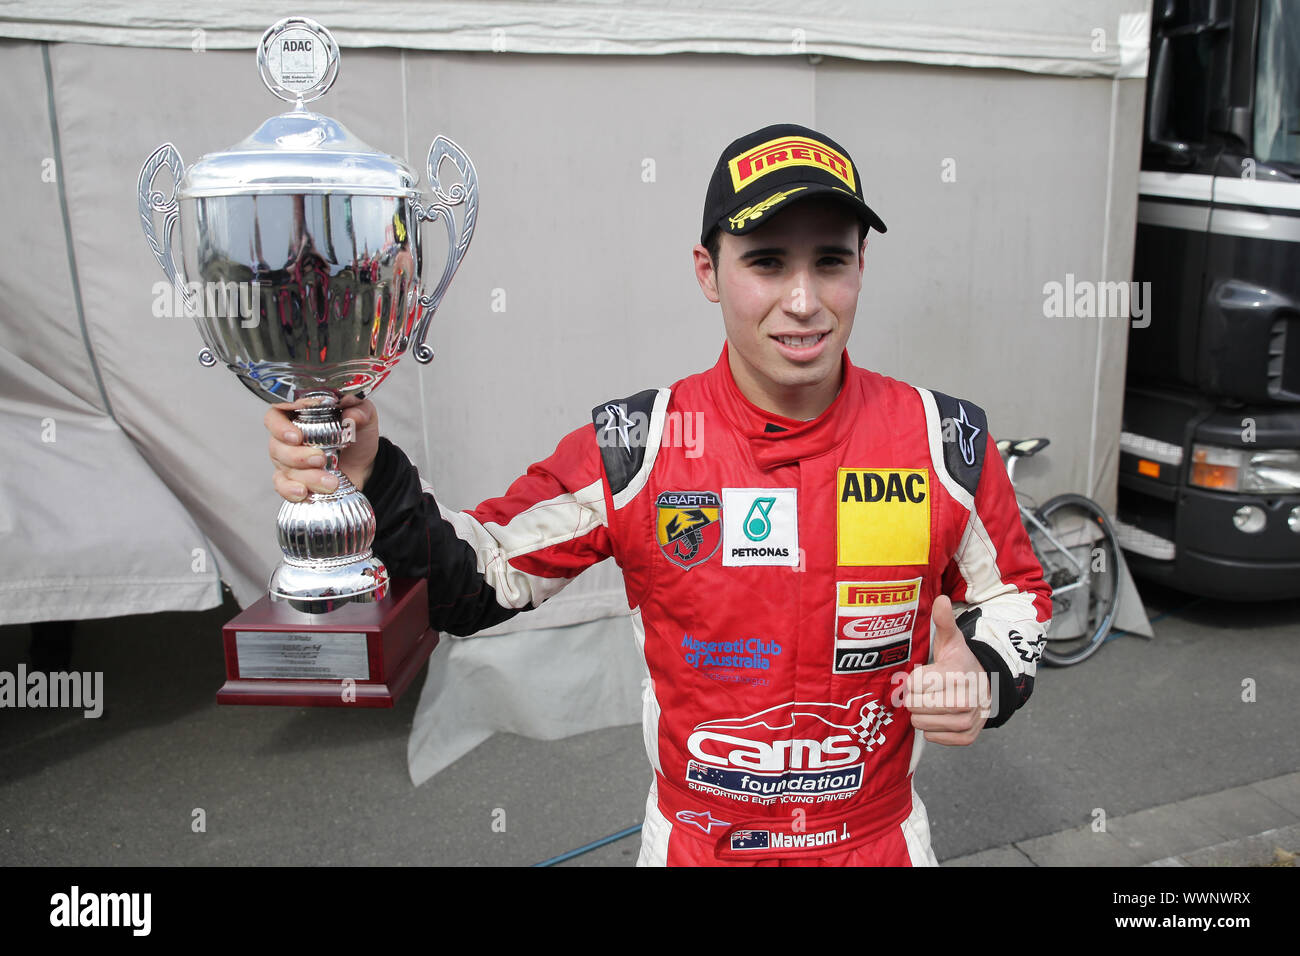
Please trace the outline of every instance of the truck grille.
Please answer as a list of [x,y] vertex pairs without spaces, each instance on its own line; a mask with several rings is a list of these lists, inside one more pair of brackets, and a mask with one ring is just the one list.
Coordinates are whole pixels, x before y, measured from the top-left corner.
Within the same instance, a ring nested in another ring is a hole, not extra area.
[[1283,315],[1275,319],[1270,330],[1268,365],[1268,393],[1275,400],[1300,402],[1300,321],[1296,317]]

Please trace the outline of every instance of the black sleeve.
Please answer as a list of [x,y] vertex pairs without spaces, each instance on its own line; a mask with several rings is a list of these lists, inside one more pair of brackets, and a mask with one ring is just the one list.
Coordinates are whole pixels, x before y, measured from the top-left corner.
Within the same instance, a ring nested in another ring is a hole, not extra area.
[[511,618],[522,609],[500,606],[494,589],[478,571],[475,549],[457,536],[451,524],[442,518],[432,494],[423,492],[417,469],[399,448],[381,436],[373,470],[363,490],[376,514],[375,554],[385,563],[391,577],[427,578],[430,625],[437,630],[463,637]]

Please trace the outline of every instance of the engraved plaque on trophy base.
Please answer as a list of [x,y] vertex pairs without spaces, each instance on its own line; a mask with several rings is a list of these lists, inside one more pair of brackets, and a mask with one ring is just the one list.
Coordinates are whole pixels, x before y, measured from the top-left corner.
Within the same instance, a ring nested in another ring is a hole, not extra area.
[[228,679],[217,695],[217,703],[304,706],[393,707],[438,643],[438,635],[428,625],[427,585],[425,579],[393,579],[389,595],[376,603],[351,603],[324,614],[306,614],[291,607],[288,602],[264,597],[222,627]]

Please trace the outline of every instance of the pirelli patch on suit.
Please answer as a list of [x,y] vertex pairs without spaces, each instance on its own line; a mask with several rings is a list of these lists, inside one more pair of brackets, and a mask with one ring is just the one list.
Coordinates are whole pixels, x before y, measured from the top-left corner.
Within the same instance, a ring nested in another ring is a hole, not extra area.
[[918,577],[909,580],[877,582],[837,582],[837,609],[833,671],[838,674],[859,673],[902,665],[910,661],[912,636],[918,610],[922,579]]
[[837,476],[837,563],[842,566],[880,566],[925,565],[929,563],[930,533],[931,483],[928,469],[873,469],[839,468]]

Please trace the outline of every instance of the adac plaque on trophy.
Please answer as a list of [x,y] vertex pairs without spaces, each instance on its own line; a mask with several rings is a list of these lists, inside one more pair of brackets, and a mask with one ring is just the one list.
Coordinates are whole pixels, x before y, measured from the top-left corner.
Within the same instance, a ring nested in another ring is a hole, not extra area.
[[[294,108],[268,119],[244,141],[186,167],[172,143],[153,151],[139,174],[138,197],[142,225],[151,250],[195,321],[205,344],[198,357],[205,367],[223,362],[250,391],[269,402],[313,401],[293,414],[306,444],[318,447],[339,483],[336,491],[282,504],[277,521],[282,560],[269,579],[269,593],[223,628],[228,679],[218,694],[219,703],[392,706],[432,651],[438,637],[429,627],[424,580],[393,580],[372,549],[376,520],[370,504],[337,467],[339,450],[351,439],[340,412],[378,387],[409,347],[422,364],[434,356],[424,342],[431,319],[472,239],[479,195],[475,167],[457,144],[442,136],[435,138],[427,160],[428,195],[406,162],[368,147],[335,120],[306,108],[327,91],[338,75],[339,49],[330,32],[310,19],[291,16],[267,29],[256,55],[265,86]],[[426,282],[421,226],[440,221],[446,232],[447,256],[430,291]],[[234,289],[251,310],[212,308],[214,287],[224,303]],[[173,183],[169,194],[154,183],[165,167]],[[172,245],[179,225],[180,262]]]

